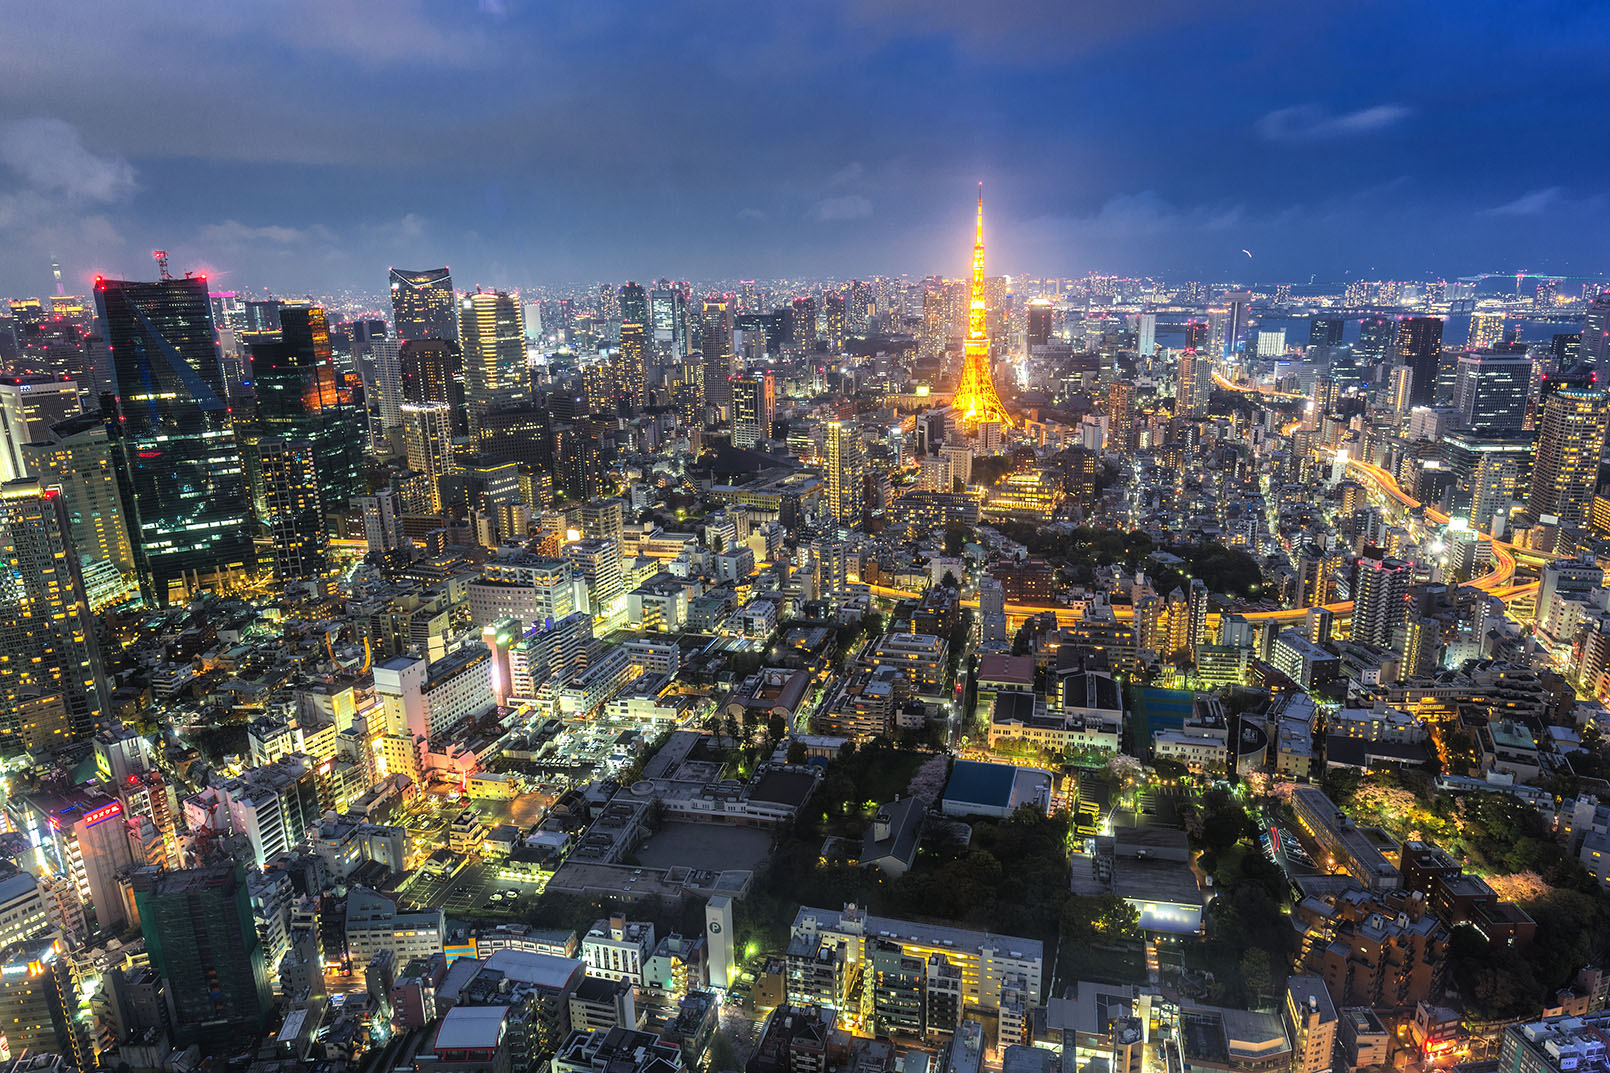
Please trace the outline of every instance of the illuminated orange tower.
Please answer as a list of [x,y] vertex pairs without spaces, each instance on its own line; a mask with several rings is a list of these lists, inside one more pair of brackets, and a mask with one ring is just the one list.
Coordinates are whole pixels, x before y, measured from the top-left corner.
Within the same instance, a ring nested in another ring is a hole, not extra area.
[[980,423],[994,421],[1009,426],[1012,421],[996,391],[991,371],[985,290],[982,186],[980,182],[977,216],[977,223],[963,368],[952,406],[965,429],[971,430]]

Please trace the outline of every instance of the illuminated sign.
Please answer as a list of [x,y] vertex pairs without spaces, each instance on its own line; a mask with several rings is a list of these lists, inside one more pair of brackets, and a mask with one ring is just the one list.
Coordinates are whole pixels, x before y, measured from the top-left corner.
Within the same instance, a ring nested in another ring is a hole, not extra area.
[[86,827],[92,827],[118,816],[122,813],[122,807],[120,803],[114,802],[85,814],[83,818]]

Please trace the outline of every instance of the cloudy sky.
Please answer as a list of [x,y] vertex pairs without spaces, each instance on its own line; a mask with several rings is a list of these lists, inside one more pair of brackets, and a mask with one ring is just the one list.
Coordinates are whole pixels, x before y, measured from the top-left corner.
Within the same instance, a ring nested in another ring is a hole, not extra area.
[[0,73],[0,296],[46,291],[53,254],[76,290],[94,274],[151,276],[153,247],[226,285],[295,294],[383,288],[386,267],[450,264],[460,285],[648,279],[965,272],[974,183],[985,182],[993,271],[1071,275],[1096,270],[1186,278],[1306,281],[1524,270],[1594,276],[1610,273],[1610,5],[1584,0],[1324,0],[970,0],[480,0],[301,0],[27,3],[4,2]]

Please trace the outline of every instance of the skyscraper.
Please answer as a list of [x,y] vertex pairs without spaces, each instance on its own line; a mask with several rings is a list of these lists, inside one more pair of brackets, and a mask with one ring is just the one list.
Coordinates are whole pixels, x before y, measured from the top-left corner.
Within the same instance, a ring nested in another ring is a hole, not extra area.
[[[1134,407],[1135,387],[1127,381],[1118,380],[1110,384],[1108,389],[1107,408],[1108,423],[1107,446],[1110,451],[1121,453],[1132,451],[1136,445],[1136,436]],[[1194,361],[1198,363],[1204,361],[1204,356],[1195,354]]]
[[647,292],[643,286],[630,280],[620,288],[618,301],[620,321],[644,325],[646,331],[650,323],[650,312]]
[[401,377],[401,395],[398,418],[401,422],[401,405],[411,403],[417,405],[438,403],[448,406],[452,414],[453,435],[466,435],[464,375],[462,356],[458,344],[443,340],[415,340],[404,343],[400,349]]
[[794,297],[791,307],[791,341],[797,353],[806,354],[814,352],[817,337],[816,326],[816,306],[815,299],[808,295]]
[[689,353],[687,297],[679,288],[658,287],[649,294],[651,341],[656,360],[656,366],[663,367],[676,364]]
[[1610,365],[1610,290],[1599,294],[1591,300],[1585,318],[1580,343],[1580,357],[1582,362],[1591,368]]
[[444,403],[410,404],[401,407],[405,455],[410,469],[423,474],[429,485],[429,511],[440,511],[442,504],[440,481],[452,473],[452,443],[450,410]]
[[1027,309],[1027,344],[1032,352],[1033,347],[1047,345],[1052,337],[1054,308],[1051,302],[1043,297],[1030,300]]
[[253,919],[243,862],[236,861],[177,871],[136,870],[131,884],[151,967],[163,979],[175,1034],[181,1043],[197,1042],[220,1047],[259,1037],[266,1027],[273,1002],[264,953]]
[[1397,364],[1407,366],[1412,372],[1413,381],[1410,390],[1410,404],[1416,406],[1430,406],[1434,404],[1441,352],[1442,319],[1433,317],[1407,317],[1398,322],[1395,350]]
[[824,295],[824,314],[825,338],[828,352],[834,356],[843,352],[846,333],[846,305],[845,296],[842,291],[832,291]]
[[97,309],[110,354],[116,412],[116,456],[142,590],[153,603],[166,604],[173,594],[189,590],[191,580],[215,578],[255,567],[244,475],[228,403],[224,375],[213,333],[205,279],[185,278],[149,283],[98,279],[96,286]]
[[990,360],[987,301],[985,291],[985,252],[983,230],[982,192],[980,185],[967,320],[963,367],[952,405],[964,427],[969,430],[985,422],[1012,423],[1010,418],[996,391]]
[[471,435],[478,434],[481,417],[491,410],[528,401],[531,395],[530,378],[526,362],[524,325],[520,304],[514,297],[503,291],[478,292],[463,297],[460,306],[460,325],[465,375],[465,397]]
[[92,616],[62,497],[53,491],[41,491],[37,479],[0,485],[0,657],[0,736],[15,742],[22,729],[18,714],[26,700],[59,697],[75,737],[92,735],[103,713],[109,693]]
[[1330,316],[1313,316],[1310,320],[1309,346],[1340,346],[1342,342],[1344,322],[1342,318]]
[[761,441],[770,438],[775,407],[775,387],[773,370],[765,369],[730,381],[733,398],[733,445],[740,447],[753,447]]
[[1543,402],[1538,427],[1538,441],[1527,508],[1534,519],[1557,518],[1560,526],[1581,526],[1587,519],[1600,461],[1610,423],[1610,397],[1597,390],[1562,388],[1551,393]]
[[1394,633],[1403,623],[1406,613],[1406,598],[1412,579],[1412,569],[1409,564],[1374,553],[1358,560],[1355,582],[1351,637],[1356,642],[1387,648],[1391,646]]
[[[105,421],[97,415],[84,414],[51,425],[43,437],[25,447],[31,469],[37,476],[42,488],[59,492],[69,520],[71,543],[82,564],[107,563],[127,585],[136,583],[137,573],[125,510],[120,493]],[[90,591],[91,607],[98,607],[96,592]],[[120,583],[115,595],[122,595],[125,586]]]
[[1363,364],[1370,365],[1376,364],[1388,358],[1388,352],[1395,343],[1397,334],[1397,321],[1390,317],[1374,315],[1364,317],[1361,322],[1359,339],[1355,349]]
[[334,369],[325,312],[321,307],[287,305],[281,309],[281,335],[278,341],[252,344],[251,361],[258,403],[255,422],[263,435],[291,442],[304,442],[311,449],[322,516],[327,527],[339,535],[339,520],[347,514],[351,498],[365,492],[362,414]]
[[1137,351],[1140,357],[1147,358],[1152,356],[1156,348],[1156,313],[1140,313],[1137,329]]
[[390,272],[390,289],[396,337],[402,341],[425,339],[457,340],[459,336],[456,304],[449,268],[415,271],[392,268]]
[[19,375],[0,375],[0,482],[20,479],[33,475],[28,468],[25,445],[35,440],[44,438],[50,425],[81,412],[77,384],[73,381],[46,374],[23,374]]
[[1467,344],[1468,348],[1474,350],[1489,350],[1502,341],[1506,316],[1501,312],[1477,312],[1471,314]]
[[1525,353],[1499,352],[1478,352],[1458,355],[1453,400],[1464,428],[1485,432],[1512,431],[1524,428],[1534,369],[1531,360]]
[[646,340],[643,325],[631,322],[623,322],[620,329],[619,363],[616,391],[632,413],[640,410],[647,404],[646,383]]
[[733,369],[733,317],[729,302],[723,299],[710,299],[703,302],[701,322],[701,341],[703,364],[704,401],[707,406],[731,409],[732,399],[729,384]]
[[[322,486],[317,472],[316,449],[311,441],[267,436],[256,444],[267,512],[265,520],[270,530],[276,576],[282,581],[314,578],[328,567],[328,540],[325,511],[321,500]],[[350,498],[342,503],[343,513],[347,508]]]
[[864,506],[865,463],[859,433],[855,427],[834,420],[827,425],[826,462],[828,489],[828,512],[839,525],[858,530],[861,525]]

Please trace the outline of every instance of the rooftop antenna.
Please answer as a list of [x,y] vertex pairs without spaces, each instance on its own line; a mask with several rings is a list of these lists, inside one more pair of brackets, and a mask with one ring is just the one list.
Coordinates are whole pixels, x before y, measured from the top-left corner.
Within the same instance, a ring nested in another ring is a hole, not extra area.
[[155,250],[152,255],[156,261],[159,271],[159,277],[161,281],[172,281],[172,277],[168,266],[168,255],[166,250]]

